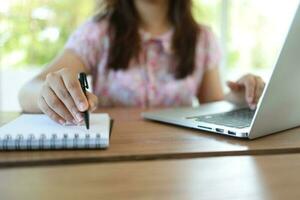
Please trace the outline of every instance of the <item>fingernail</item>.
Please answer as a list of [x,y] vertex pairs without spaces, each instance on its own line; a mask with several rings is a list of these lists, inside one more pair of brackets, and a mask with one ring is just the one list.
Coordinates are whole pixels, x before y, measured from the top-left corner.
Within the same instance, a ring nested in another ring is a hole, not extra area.
[[79,113],[78,114],[77,112],[76,117],[77,122],[79,122],[83,121],[82,115]]
[[85,123],[82,121],[78,123],[77,122],[77,126],[81,126]]
[[256,109],[256,105],[255,104],[251,104],[250,107],[253,111],[254,110]]
[[248,102],[251,103],[253,99],[252,96],[248,96],[247,99]]
[[79,106],[80,110],[83,111],[84,111],[86,107],[84,103],[80,103]]
[[63,120],[59,120],[59,123],[63,126],[65,126],[66,122]]

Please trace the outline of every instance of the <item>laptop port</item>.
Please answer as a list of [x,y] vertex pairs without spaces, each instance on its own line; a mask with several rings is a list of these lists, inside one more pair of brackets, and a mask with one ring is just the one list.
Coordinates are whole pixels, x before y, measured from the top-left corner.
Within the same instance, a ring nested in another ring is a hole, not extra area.
[[212,130],[212,128],[198,125],[198,128],[209,130]]
[[224,129],[216,128],[216,131],[219,133],[224,133]]
[[236,133],[232,131],[228,131],[229,136],[230,135],[234,135],[235,137]]

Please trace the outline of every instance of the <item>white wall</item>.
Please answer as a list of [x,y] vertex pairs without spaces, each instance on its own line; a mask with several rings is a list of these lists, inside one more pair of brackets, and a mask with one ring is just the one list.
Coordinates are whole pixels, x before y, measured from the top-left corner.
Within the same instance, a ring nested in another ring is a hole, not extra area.
[[39,69],[8,69],[4,69],[0,70],[0,111],[20,111],[21,109],[18,102],[18,93],[23,84],[29,80],[41,70]]
[[[0,113],[1,111],[8,112],[21,111],[21,108],[18,101],[18,94],[21,88],[27,81],[31,80],[34,76],[40,72],[42,68],[38,69],[33,68],[33,69],[5,69],[0,70]],[[91,77],[88,77],[88,80],[90,88],[89,90],[92,90]]]

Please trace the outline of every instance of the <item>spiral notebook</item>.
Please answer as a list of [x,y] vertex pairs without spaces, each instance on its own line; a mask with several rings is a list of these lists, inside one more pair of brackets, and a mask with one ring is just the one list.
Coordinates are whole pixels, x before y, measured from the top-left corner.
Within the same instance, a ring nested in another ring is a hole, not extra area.
[[69,125],[63,126],[54,122],[45,115],[35,114],[25,114],[0,128],[0,150],[23,150],[46,149],[100,149],[109,147],[110,125],[110,118],[108,114],[90,114],[90,130],[86,129],[85,125]]

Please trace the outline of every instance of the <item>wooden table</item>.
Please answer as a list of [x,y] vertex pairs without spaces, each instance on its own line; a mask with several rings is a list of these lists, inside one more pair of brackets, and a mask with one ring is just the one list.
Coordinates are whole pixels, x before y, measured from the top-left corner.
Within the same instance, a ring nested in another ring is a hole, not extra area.
[[117,109],[103,109],[102,112],[108,112],[114,120],[114,124],[109,149],[104,151],[100,150],[57,151],[14,152],[0,152],[0,167],[23,166],[58,164],[66,164],[87,162],[113,162],[139,160],[146,160],[183,158],[190,158],[239,155],[264,155],[294,153],[300,153],[300,129],[294,129],[251,141],[222,136],[205,132],[143,120],[140,116],[140,113],[145,110],[131,108]]
[[[300,129],[294,129],[252,141],[237,139],[199,131],[142,120],[140,116],[141,109],[108,109],[100,111],[109,113],[114,119],[114,125],[109,149],[104,151],[99,150],[12,152],[0,152],[0,199],[117,199],[227,199],[234,200],[247,199],[251,200],[262,199],[300,199],[300,191],[298,187],[300,183],[299,171],[300,167]],[[9,115],[5,114],[0,123],[6,122],[14,118],[16,114]]]
[[24,168],[4,169],[0,170],[0,189],[1,199],[20,199],[27,200],[42,199],[46,200],[59,199],[120,199],[124,200],[129,199],[186,199],[190,200],[195,199],[226,200],[251,200],[286,199],[291,200],[300,198],[300,192],[299,188],[300,182],[299,174],[300,164],[300,154],[294,154],[292,155],[252,156],[235,156],[191,159],[183,160],[151,161],[111,163],[63,166]]

